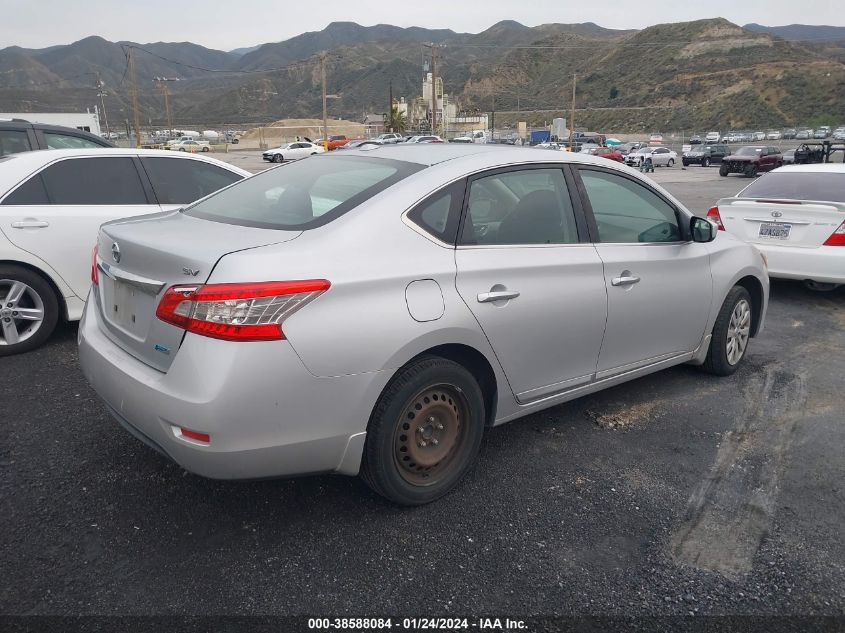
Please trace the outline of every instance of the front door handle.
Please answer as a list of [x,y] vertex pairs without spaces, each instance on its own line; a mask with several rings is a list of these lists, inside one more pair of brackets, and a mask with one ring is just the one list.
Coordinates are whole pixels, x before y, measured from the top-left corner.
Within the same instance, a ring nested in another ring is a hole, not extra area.
[[477,294],[477,302],[482,303],[500,301],[514,299],[520,296],[520,293],[516,291],[493,291]]
[[11,225],[12,228],[20,229],[29,228],[45,228],[49,226],[49,222],[41,220],[25,220],[21,221],[12,222]]
[[611,282],[613,286],[623,286],[635,284],[640,281],[640,277],[631,275],[628,271],[624,271],[622,276],[613,278]]

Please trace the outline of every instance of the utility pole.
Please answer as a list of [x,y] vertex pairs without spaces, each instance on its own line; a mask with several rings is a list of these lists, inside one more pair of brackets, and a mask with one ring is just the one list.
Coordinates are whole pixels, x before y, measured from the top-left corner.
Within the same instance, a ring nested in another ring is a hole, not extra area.
[[569,143],[569,148],[571,152],[573,148],[573,141],[575,118],[576,89],[577,74],[573,74],[572,102],[571,107],[571,114],[569,128],[570,128]]
[[432,134],[437,135],[437,96],[436,89],[437,81],[436,58],[436,48],[434,42],[431,45],[431,57],[432,79]]
[[97,96],[100,97],[103,114],[107,137],[110,137],[110,131],[104,99],[106,95],[105,91],[103,89],[105,84],[101,81],[100,77],[100,73],[98,71],[97,76],[97,80],[96,84],[98,92]]
[[393,105],[392,78],[389,82],[389,101],[388,118],[389,128],[388,132],[392,133],[394,130]]
[[172,117],[169,102],[169,89],[166,82],[170,80],[166,78],[157,78],[158,86],[163,95],[164,99],[166,118],[168,126],[168,137],[173,137],[173,128]]
[[130,83],[130,89],[132,105],[134,131],[136,138],[136,147],[140,147],[141,143],[140,122],[140,118],[138,98],[137,78],[133,54],[133,46],[128,46],[128,67]]
[[327,118],[327,95],[326,72],[325,64],[326,54],[322,52],[320,59],[322,92],[323,133],[324,148],[328,153],[329,146]]
[[490,138],[493,139],[495,131],[495,94],[493,94],[492,97],[491,124],[490,122]]

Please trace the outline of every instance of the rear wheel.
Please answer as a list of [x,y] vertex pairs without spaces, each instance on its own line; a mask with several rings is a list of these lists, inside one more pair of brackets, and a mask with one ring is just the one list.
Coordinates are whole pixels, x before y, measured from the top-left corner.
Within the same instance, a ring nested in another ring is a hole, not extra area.
[[710,159],[705,157],[706,158],[703,158],[701,163],[702,167],[709,167],[710,165]]
[[667,164],[667,167],[673,167],[675,163],[674,159],[670,158]]
[[722,177],[727,177],[729,173],[729,169],[727,165],[723,164],[720,166],[719,175]]
[[42,345],[53,331],[58,320],[59,304],[51,286],[39,275],[22,267],[5,265],[0,267],[0,357],[29,351]]
[[387,386],[378,401],[369,422],[361,472],[362,479],[377,493],[398,504],[411,506],[431,502],[448,493],[468,471],[479,451],[484,425],[484,401],[480,387],[470,372],[458,363],[437,357],[424,357],[402,368]]
[[706,359],[702,367],[707,372],[721,376],[726,376],[734,373],[745,356],[750,338],[750,331],[753,318],[751,297],[747,290],[740,286],[734,286],[728,294],[720,310],[713,327],[711,340]]

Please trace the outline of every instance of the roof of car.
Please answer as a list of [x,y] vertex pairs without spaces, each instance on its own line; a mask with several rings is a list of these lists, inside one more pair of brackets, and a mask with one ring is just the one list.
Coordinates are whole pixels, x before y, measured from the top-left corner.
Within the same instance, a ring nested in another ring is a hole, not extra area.
[[845,164],[841,163],[821,163],[819,164],[812,164],[790,165],[781,167],[772,171],[783,172],[804,172],[825,173],[829,172],[836,173],[845,173]]
[[42,150],[18,153],[5,156],[0,159],[0,177],[4,183],[8,182],[7,175],[15,181],[30,174],[45,165],[62,158],[75,157],[140,156],[155,156],[179,159],[193,159],[215,164],[245,176],[252,174],[238,167],[198,153],[192,154],[163,150],[124,148],[93,148],[91,149],[70,149]]

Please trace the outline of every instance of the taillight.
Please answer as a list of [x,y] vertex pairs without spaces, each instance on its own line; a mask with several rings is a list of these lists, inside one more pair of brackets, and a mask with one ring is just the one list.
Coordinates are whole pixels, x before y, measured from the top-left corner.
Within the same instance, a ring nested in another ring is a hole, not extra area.
[[706,218],[711,221],[717,225],[718,229],[723,231],[725,230],[717,205],[708,210]]
[[824,245],[829,246],[845,246],[845,220],[840,225],[830,236],[824,243]]
[[98,270],[97,263],[98,249],[98,245],[95,245],[92,252],[91,273],[91,281],[94,286],[98,286],[99,280]]
[[326,280],[305,280],[299,281],[186,285],[173,286],[166,291],[155,313],[159,319],[190,332],[213,338],[235,341],[256,341],[281,340],[285,338],[282,328],[283,321],[330,288],[330,282]]

